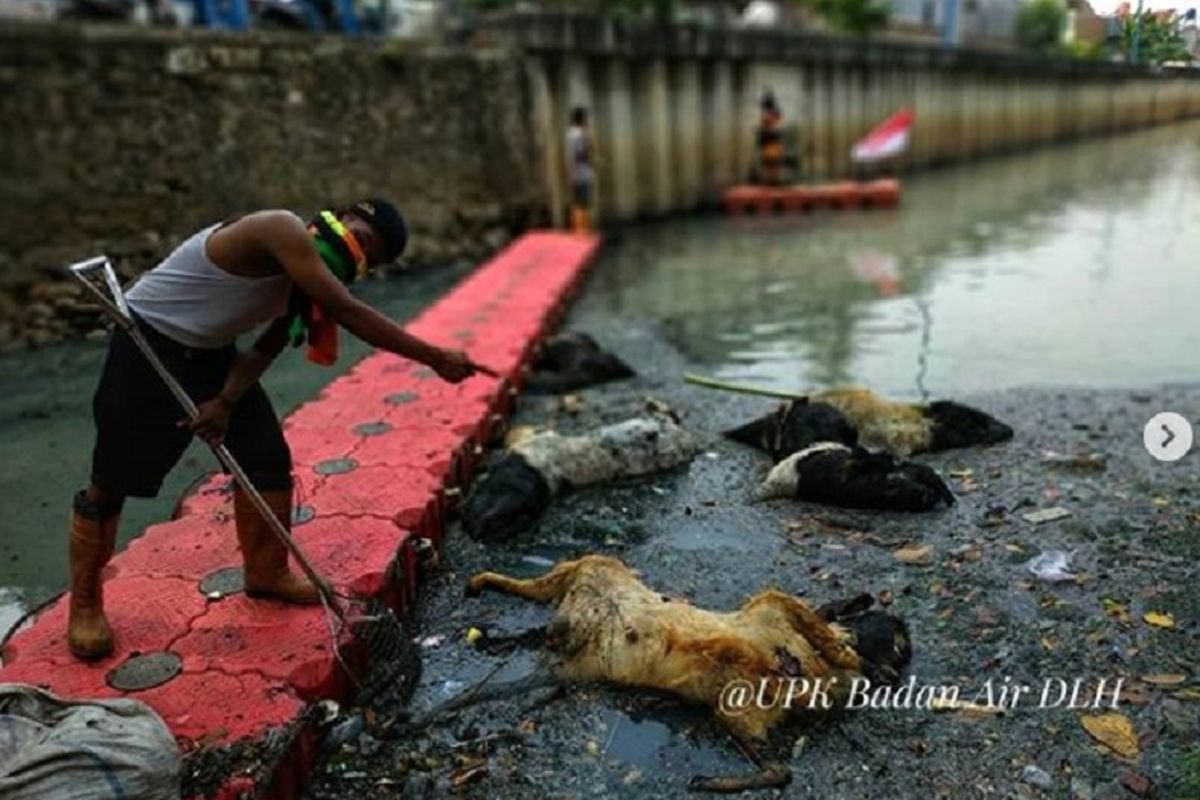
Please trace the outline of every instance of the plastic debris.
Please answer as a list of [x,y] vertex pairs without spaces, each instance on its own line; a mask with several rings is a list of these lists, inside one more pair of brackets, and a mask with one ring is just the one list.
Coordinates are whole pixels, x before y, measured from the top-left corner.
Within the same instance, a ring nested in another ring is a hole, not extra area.
[[1025,521],[1035,524],[1040,524],[1059,520],[1071,516],[1071,512],[1067,509],[1060,507],[1049,508],[1023,514],[1022,517]]
[[330,729],[327,740],[327,745],[331,747],[337,747],[355,740],[363,731],[365,727],[363,716],[355,714],[342,721]]
[[1069,564],[1072,554],[1061,550],[1046,551],[1026,563],[1026,569],[1041,580],[1050,583],[1070,582],[1076,580],[1076,575],[1069,571]]
[[430,635],[417,640],[419,645],[424,648],[432,648],[440,646],[445,640],[445,635]]
[[1030,764],[1024,767],[1022,771],[1021,780],[1026,783],[1039,788],[1049,790],[1053,785],[1053,779],[1051,775],[1036,765]]
[[473,644],[483,637],[483,632],[479,629],[475,627],[472,627],[467,630],[465,638],[469,644]]

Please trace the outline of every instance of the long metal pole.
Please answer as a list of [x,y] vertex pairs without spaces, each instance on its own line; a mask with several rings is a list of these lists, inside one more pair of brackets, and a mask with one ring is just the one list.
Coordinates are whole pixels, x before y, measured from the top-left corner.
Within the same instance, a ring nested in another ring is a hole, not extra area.
[[[72,265],[69,269],[100,302],[108,316],[124,329],[181,405],[189,418],[195,419],[198,413],[195,403],[154,352],[130,314],[113,268],[107,258],[99,257]],[[345,617],[328,582],[319,575],[291,536],[287,528],[252,483],[238,462],[223,443],[214,445],[209,444],[217,458],[227,469],[298,563],[306,576],[315,586],[326,604],[345,623]],[[87,276],[100,269],[112,298],[107,297]]]

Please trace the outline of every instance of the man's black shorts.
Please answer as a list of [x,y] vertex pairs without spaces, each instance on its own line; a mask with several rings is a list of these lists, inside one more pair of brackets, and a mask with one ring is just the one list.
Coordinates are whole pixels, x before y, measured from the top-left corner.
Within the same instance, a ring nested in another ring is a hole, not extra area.
[[[92,406],[97,433],[92,466],[92,482],[101,489],[126,496],[155,497],[167,473],[175,466],[193,437],[190,431],[177,425],[185,415],[178,402],[126,332],[115,329]],[[291,456],[278,420],[265,391],[256,383],[235,404],[224,442],[259,490],[271,491],[291,489]],[[197,404],[212,399],[220,392],[237,355],[234,346],[217,349],[188,348],[163,335],[141,321],[139,327],[165,365]]]
[[592,188],[591,182],[583,181],[581,182],[574,182],[572,185],[572,204],[577,207],[587,208],[591,206]]

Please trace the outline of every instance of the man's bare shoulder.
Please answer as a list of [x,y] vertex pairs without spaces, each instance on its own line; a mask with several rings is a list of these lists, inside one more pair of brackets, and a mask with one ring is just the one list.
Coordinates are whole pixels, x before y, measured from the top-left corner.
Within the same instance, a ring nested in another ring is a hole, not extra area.
[[209,257],[218,265],[235,274],[254,276],[278,272],[281,268],[278,253],[307,243],[308,235],[303,220],[291,211],[273,209],[252,212],[224,225],[210,236],[207,248]]
[[223,227],[220,233],[226,234],[228,238],[239,239],[243,237],[260,241],[278,236],[306,236],[305,222],[293,211],[282,209],[268,209],[253,212],[245,215]]

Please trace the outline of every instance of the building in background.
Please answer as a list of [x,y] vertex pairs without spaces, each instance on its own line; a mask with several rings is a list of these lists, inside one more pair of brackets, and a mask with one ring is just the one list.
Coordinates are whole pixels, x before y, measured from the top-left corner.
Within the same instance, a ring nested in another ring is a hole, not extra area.
[[[893,11],[888,31],[890,38],[939,42],[947,39],[952,43],[977,47],[1011,49],[1015,47],[1014,30],[1020,0],[892,0]],[[955,30],[946,31],[948,19]]]

